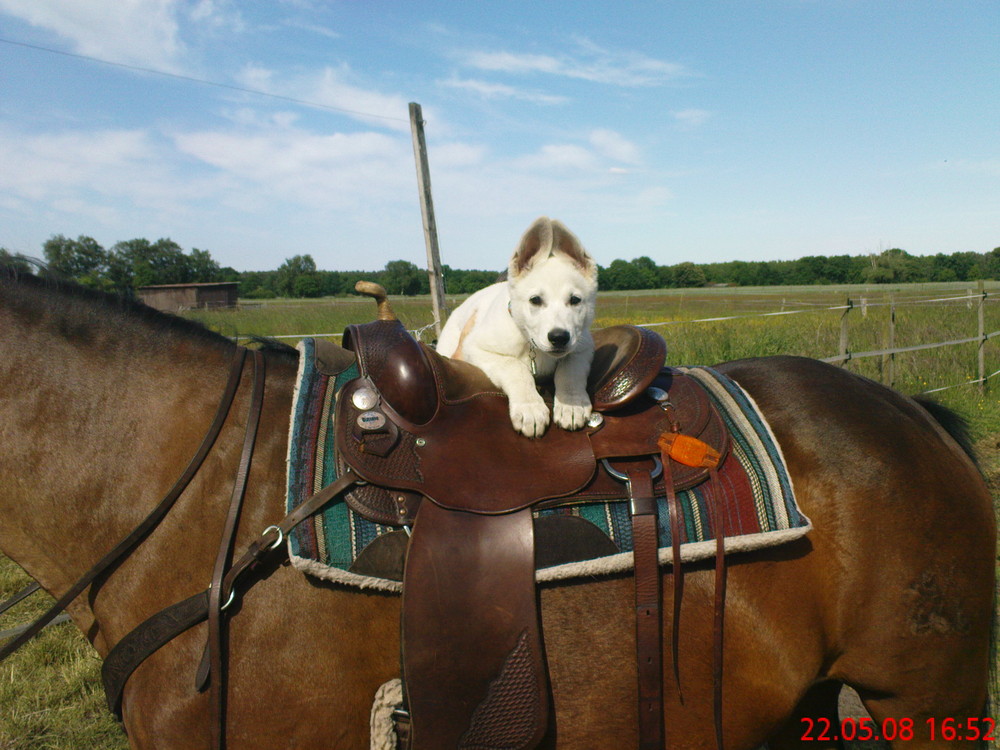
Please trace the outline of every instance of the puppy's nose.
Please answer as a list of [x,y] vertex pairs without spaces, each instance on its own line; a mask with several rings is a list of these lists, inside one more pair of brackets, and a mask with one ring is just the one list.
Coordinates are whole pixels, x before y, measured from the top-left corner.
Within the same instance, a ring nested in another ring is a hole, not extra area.
[[570,334],[568,330],[556,328],[550,331],[547,336],[550,343],[555,347],[562,348],[567,346],[570,340]]

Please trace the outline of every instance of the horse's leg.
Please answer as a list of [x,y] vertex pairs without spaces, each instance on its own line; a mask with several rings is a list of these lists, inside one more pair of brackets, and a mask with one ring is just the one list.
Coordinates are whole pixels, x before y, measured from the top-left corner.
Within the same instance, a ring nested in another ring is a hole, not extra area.
[[811,748],[815,750],[843,750],[844,746],[840,739],[839,699],[841,683],[833,681],[825,681],[812,686],[798,704],[792,715],[783,727],[767,741],[770,750],[784,750],[792,748]]
[[[376,689],[385,681],[398,675],[398,597],[354,592],[330,585],[310,582],[299,572],[282,565],[240,599],[239,610],[229,623],[227,725],[227,748],[234,750],[253,748],[305,748],[334,747],[345,750],[369,750],[369,716]],[[210,746],[209,694],[194,692],[195,673],[206,639],[205,625],[199,625],[168,644],[136,671],[126,687],[125,718],[133,748],[200,750]]]
[[976,581],[971,558],[963,570],[952,557],[960,552],[958,544],[949,549],[935,548],[932,560],[906,571],[884,572],[881,600],[860,608],[868,613],[849,645],[831,667],[831,673],[855,687],[881,735],[895,738],[894,746],[908,748],[970,746],[960,738],[974,734],[968,729],[969,719],[983,719],[986,701],[989,657],[989,634],[992,598],[987,575]]
[[[823,654],[808,596],[809,577],[790,548],[788,552],[769,552],[770,561],[759,556],[773,585],[762,587],[754,583],[759,572],[755,565],[732,565],[729,576],[725,631],[726,654],[723,675],[724,736],[726,747],[756,749],[785,720],[822,667]],[[633,580],[628,575],[583,585],[547,586],[542,589],[543,625],[557,721],[559,746],[614,750],[637,745]],[[713,708],[713,665],[714,575],[710,563],[690,566],[685,574],[680,629],[680,692],[675,684],[671,659],[670,616],[673,591],[669,575],[664,575],[664,677],[667,747],[681,749],[715,747]],[[823,747],[814,741],[808,747]]]

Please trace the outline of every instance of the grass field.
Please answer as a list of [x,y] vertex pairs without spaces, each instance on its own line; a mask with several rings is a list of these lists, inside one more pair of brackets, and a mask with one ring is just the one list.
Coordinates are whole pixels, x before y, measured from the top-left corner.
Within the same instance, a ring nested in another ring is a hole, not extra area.
[[[621,323],[651,324],[668,341],[670,364],[705,364],[751,356],[794,354],[823,358],[839,354],[843,310],[828,308],[853,304],[846,321],[849,350],[859,352],[886,349],[891,301],[895,302],[896,348],[976,336],[978,299],[931,301],[977,293],[967,283],[888,287],[804,287],[673,290],[601,294],[596,325],[600,327]],[[63,750],[127,748],[125,736],[104,708],[97,656],[72,626],[62,625],[50,629],[0,667],[0,750]],[[911,394],[944,387],[933,396],[968,418],[986,476],[994,488],[1000,488],[1000,376],[982,392],[975,384],[978,344],[973,343],[896,355],[893,362],[896,389]],[[244,306],[237,310],[193,311],[187,315],[228,336],[282,336],[339,334],[346,325],[373,319],[374,303],[362,298],[333,298],[307,301],[279,300]],[[412,331],[432,323],[429,298],[403,298],[392,300],[399,317]],[[18,590],[28,580],[14,564],[0,556],[0,601]],[[882,356],[848,362],[851,370],[884,382],[889,376],[890,360]],[[44,608],[41,600],[0,617],[0,631],[25,622]],[[990,296],[984,308],[986,332],[1000,331],[1000,308]],[[1000,338],[985,344],[987,374],[1000,370]],[[988,281],[987,292],[1000,293],[1000,283]],[[429,342],[434,335],[425,330],[422,337]],[[732,318],[705,323],[708,318]]]

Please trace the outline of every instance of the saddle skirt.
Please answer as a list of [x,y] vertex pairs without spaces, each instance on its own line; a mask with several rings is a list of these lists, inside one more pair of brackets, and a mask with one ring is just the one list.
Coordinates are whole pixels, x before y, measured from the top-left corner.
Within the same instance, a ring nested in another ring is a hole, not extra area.
[[[345,466],[343,435],[361,432],[367,447],[347,457],[355,468],[369,462],[380,473],[395,472],[392,492],[369,484],[335,500],[288,536],[289,551],[293,566],[313,576],[357,587],[400,592],[408,536],[401,526],[411,520],[423,496],[433,497],[439,486],[458,480],[471,487],[488,512],[500,513],[533,504],[536,544],[536,581],[549,581],[631,570],[633,561],[630,511],[625,489],[601,472],[598,477],[574,469],[550,482],[511,482],[516,487],[544,487],[524,500],[524,491],[492,492],[510,471],[543,473],[554,449],[581,465],[595,460],[574,436],[553,426],[547,434],[559,449],[518,436],[515,441],[490,440],[500,430],[513,432],[506,415],[487,408],[481,418],[495,421],[478,424],[455,416],[447,433],[464,449],[450,462],[447,451],[420,453],[422,441],[435,440],[440,433],[421,438],[421,424],[412,424],[404,437],[393,433],[392,425],[366,424],[365,420],[382,421],[381,415],[364,407],[373,383],[366,383],[354,354],[320,339],[306,339],[299,343],[300,363],[292,414],[288,453],[288,511],[336,479]],[[716,544],[708,517],[724,513],[727,554],[779,544],[805,535],[812,526],[795,504],[793,488],[773,433],[751,399],[736,383],[707,367],[665,369],[656,379],[694,434],[711,429],[708,413],[719,413],[726,437],[712,437],[729,445],[714,482],[705,482],[705,472],[691,470],[674,477],[682,520],[679,537],[682,562],[712,557]],[[672,540],[665,499],[659,499],[659,561],[670,565]],[[453,375],[450,394],[458,404],[468,395],[478,410],[488,398],[479,393],[456,394]],[[640,454],[655,434],[634,436]],[[404,452],[395,448],[401,439],[413,441]],[[613,427],[606,434],[618,440],[622,427]],[[440,382],[453,374],[437,371],[431,374]],[[429,358],[435,368],[449,367],[438,358]],[[484,444],[474,452],[468,445],[473,441]]]

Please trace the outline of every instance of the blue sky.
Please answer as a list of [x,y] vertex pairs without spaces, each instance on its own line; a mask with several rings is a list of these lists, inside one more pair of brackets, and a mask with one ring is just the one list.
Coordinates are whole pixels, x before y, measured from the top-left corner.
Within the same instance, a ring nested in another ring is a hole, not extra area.
[[[787,259],[816,254],[866,254],[897,246],[916,254],[992,249],[1000,244],[1000,3],[914,0],[765,0],[738,2],[413,2],[378,0],[289,0],[259,3],[195,0],[0,0],[0,105],[0,246],[34,255],[52,234],[90,235],[106,246],[123,239],[170,237],[185,248],[208,249],[218,262],[243,270],[273,269],[292,255],[310,253],[323,270],[380,269],[391,259],[426,263],[408,118],[408,101],[423,105],[442,260],[457,268],[503,269],[522,231],[540,214],[564,220],[601,264],[646,255],[660,263]],[[25,44],[170,73],[169,77],[29,48]],[[268,97],[235,89],[251,89],[305,102]]]

